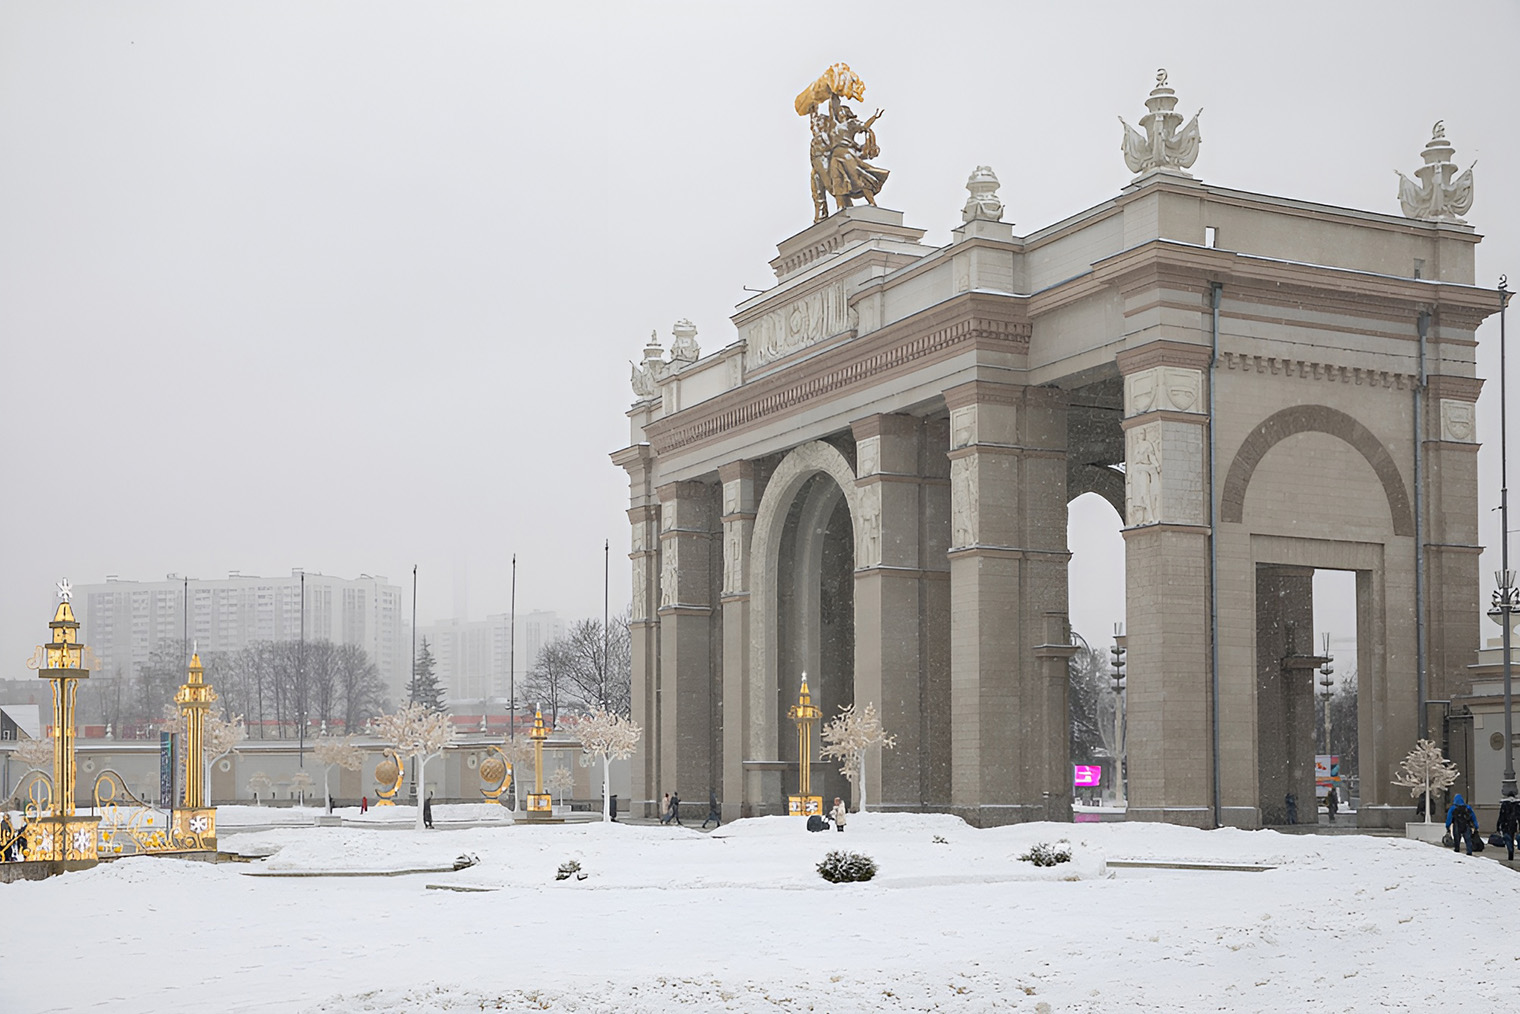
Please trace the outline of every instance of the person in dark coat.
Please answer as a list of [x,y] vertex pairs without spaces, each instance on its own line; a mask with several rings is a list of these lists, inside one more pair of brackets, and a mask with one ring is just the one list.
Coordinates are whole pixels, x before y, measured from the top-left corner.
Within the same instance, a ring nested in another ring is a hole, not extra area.
[[1296,794],[1290,792],[1286,794],[1285,798],[1286,820],[1288,825],[1296,825],[1298,822],[1297,805],[1297,799]]
[[1461,794],[1457,794],[1447,812],[1445,825],[1453,840],[1453,850],[1460,852],[1465,841],[1467,855],[1471,856],[1473,852],[1473,840],[1478,831],[1478,824],[1476,816],[1470,805],[1467,804]]
[[715,790],[710,789],[709,798],[709,812],[702,825],[702,829],[706,829],[708,822],[712,822],[717,826],[721,827],[721,814],[718,802],[715,794]]
[[682,824],[680,817],[680,797],[678,791],[673,791],[671,795],[670,808],[670,818],[678,825]]
[[1326,805],[1330,823],[1335,823],[1339,807],[1338,794],[1336,789],[1332,786],[1326,796]]
[[431,793],[426,798],[423,805],[423,821],[426,828],[433,828],[433,822],[431,800]]
[[1497,830],[1506,845],[1508,860],[1513,861],[1517,834],[1520,834],[1520,799],[1512,796],[1504,798],[1501,803],[1497,823]]

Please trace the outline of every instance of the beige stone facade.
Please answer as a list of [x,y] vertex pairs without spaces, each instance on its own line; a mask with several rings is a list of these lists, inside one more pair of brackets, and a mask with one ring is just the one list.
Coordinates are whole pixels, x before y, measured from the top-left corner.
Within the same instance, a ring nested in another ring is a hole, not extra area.
[[[1088,490],[1102,494],[1126,520],[1130,818],[1254,827],[1277,820],[1287,790],[1312,799],[1312,679],[1283,660],[1310,651],[1313,569],[1356,572],[1364,822],[1401,822],[1408,808],[1387,783],[1420,730],[1420,704],[1461,690],[1478,638],[1474,329],[1499,300],[1473,284],[1474,231],[1463,223],[1421,221],[1228,190],[1160,169],[1144,174],[1112,200],[1020,238],[1004,222],[970,219],[944,248],[932,248],[892,210],[850,207],[780,243],[774,286],[736,308],[737,341],[706,357],[651,366],[631,412],[631,445],[612,456],[631,478],[635,718],[650,732],[633,771],[636,802],[676,789],[693,801],[714,787],[728,816],[779,812],[795,778],[795,734],[785,717],[803,670],[827,715],[848,702],[875,703],[898,746],[867,762],[873,807],[955,812],[980,825],[1068,815],[1071,777],[1067,746],[1067,502]],[[844,795],[849,786],[827,769],[819,792]]]

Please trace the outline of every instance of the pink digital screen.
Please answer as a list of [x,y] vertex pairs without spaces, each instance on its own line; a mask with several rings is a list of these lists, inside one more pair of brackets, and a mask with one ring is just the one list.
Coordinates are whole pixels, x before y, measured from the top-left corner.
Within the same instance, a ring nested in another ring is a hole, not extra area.
[[1098,765],[1074,765],[1074,786],[1081,787],[1099,786],[1101,782],[1102,767]]

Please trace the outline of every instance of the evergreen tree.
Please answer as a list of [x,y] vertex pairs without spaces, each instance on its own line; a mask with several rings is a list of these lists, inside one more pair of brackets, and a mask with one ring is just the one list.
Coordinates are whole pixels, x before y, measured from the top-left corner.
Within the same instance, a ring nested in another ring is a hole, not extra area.
[[413,667],[413,677],[408,686],[409,702],[419,704],[432,711],[444,711],[444,688],[439,684],[435,671],[436,663],[426,636],[424,637]]

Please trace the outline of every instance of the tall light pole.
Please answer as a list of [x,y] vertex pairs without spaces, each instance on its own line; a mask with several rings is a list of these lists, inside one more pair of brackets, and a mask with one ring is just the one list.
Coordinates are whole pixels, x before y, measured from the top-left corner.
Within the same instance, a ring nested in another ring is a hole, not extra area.
[[1505,311],[1510,293],[1507,288],[1507,276],[1501,276],[1498,288],[1501,296],[1500,334],[1501,478],[1500,504],[1501,524],[1501,570],[1496,573],[1497,588],[1489,615],[1502,625],[1502,664],[1504,695],[1504,748],[1505,764],[1501,785],[1501,797],[1517,797],[1517,783],[1513,757],[1511,636],[1515,615],[1520,608],[1516,601],[1515,576],[1509,565],[1507,501],[1507,432]]
[[515,740],[516,712],[515,689],[515,592],[517,568],[516,556],[514,552],[512,559],[511,593],[509,619],[509,691],[511,716],[509,722],[509,739]]
[[298,725],[298,766],[304,768],[304,745],[306,725],[306,688],[304,662],[304,641],[305,625],[304,621],[305,595],[304,590],[305,576],[303,568],[300,574],[300,595],[298,651],[298,691],[297,695],[298,711],[297,715]]
[[1111,649],[1111,659],[1113,667],[1111,685],[1116,697],[1116,716],[1118,739],[1118,769],[1115,782],[1120,802],[1127,806],[1127,775],[1126,768],[1127,738],[1127,710],[1125,706],[1126,675],[1125,668],[1126,642],[1122,621],[1114,624],[1114,644]]
[[1332,754],[1331,739],[1332,722],[1330,709],[1333,692],[1333,669],[1330,656],[1330,634],[1326,631],[1323,635],[1323,655],[1326,659],[1319,670],[1321,677],[1319,684],[1323,688],[1320,693],[1324,708],[1324,738],[1326,755]]
[[603,648],[600,691],[602,699],[600,705],[604,710],[608,709],[607,690],[610,664],[609,645],[609,605],[610,583],[610,538],[604,541],[604,605]]

